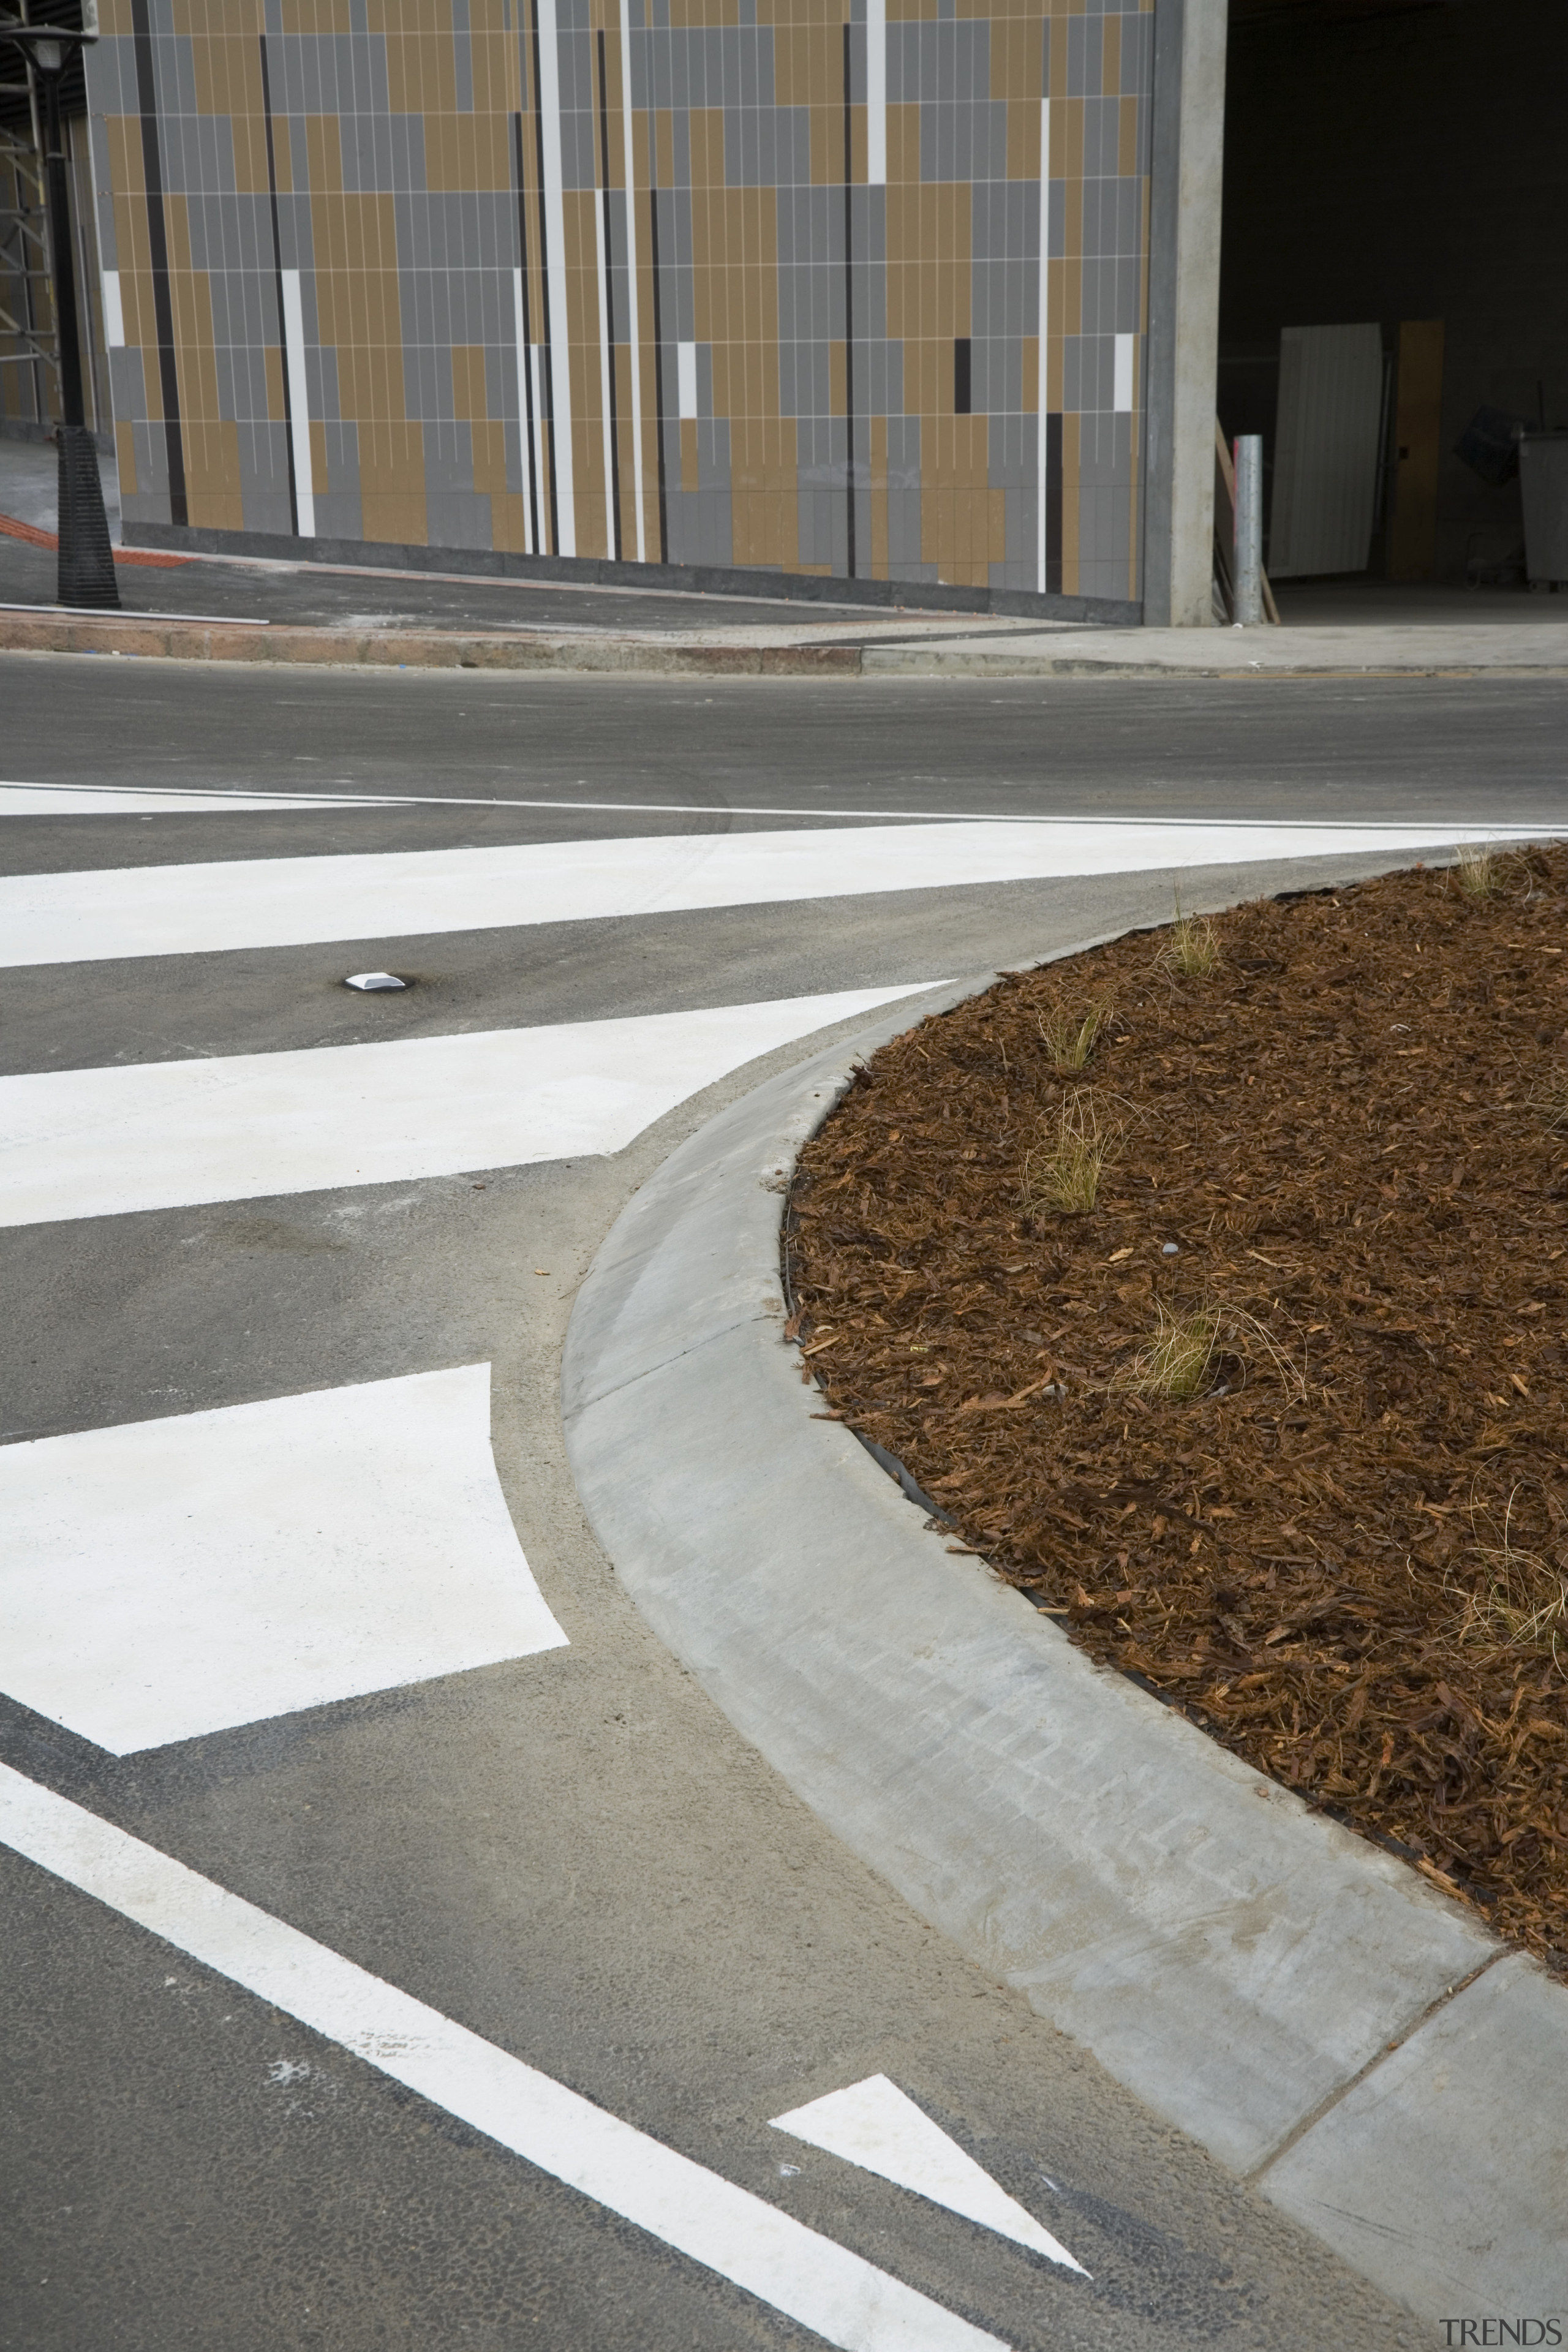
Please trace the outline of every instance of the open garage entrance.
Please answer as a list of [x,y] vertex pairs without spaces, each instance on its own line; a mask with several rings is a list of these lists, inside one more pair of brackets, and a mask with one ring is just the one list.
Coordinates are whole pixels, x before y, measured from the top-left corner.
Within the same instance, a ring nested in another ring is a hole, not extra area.
[[[1528,588],[1519,432],[1568,427],[1568,277],[1563,263],[1568,173],[1562,104],[1568,83],[1568,10],[1562,0],[1230,0],[1217,400],[1225,434],[1259,433],[1265,441],[1266,558],[1285,621],[1568,618],[1568,593],[1549,603]],[[1527,481],[1568,460],[1567,440],[1525,446]],[[1551,577],[1535,520],[1530,569]]]

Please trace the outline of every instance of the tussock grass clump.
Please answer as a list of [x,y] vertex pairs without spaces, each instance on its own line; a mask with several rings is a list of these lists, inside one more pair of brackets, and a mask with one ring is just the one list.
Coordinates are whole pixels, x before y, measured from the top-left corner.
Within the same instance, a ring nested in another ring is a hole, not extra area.
[[1159,968],[1184,978],[1208,978],[1218,970],[1223,960],[1218,935],[1211,919],[1182,914],[1178,898],[1175,918],[1169,937],[1157,960]]
[[1560,1643],[1568,1648],[1568,1573],[1536,1553],[1514,1543],[1512,1527],[1519,1489],[1514,1487],[1504,1508],[1500,1528],[1487,1523],[1473,1505],[1470,1517],[1479,1539],[1473,1550],[1484,1571],[1480,1587],[1462,1590],[1450,1576],[1444,1580],[1460,1603],[1455,1630],[1458,1640],[1497,1653],[1510,1650],[1550,1654],[1561,1669]]
[[1212,1302],[1175,1308],[1162,1301],[1157,1303],[1155,1334],[1139,1352],[1124,1378],[1124,1385],[1135,1394],[1153,1400],[1186,1402],[1199,1395],[1209,1386],[1221,1336],[1221,1311]]
[[1104,1120],[1090,1091],[1077,1088],[1067,1097],[1047,1137],[1025,1156],[1022,1188],[1023,1204],[1029,1214],[1086,1215],[1095,1208],[1100,1179],[1122,1141],[1121,1126]]
[[1307,1375],[1257,1316],[1211,1298],[1182,1308],[1156,1301],[1156,1330],[1116,1384],[1147,1399],[1186,1402],[1209,1391],[1221,1370],[1223,1355],[1227,1386],[1245,1385],[1255,1370],[1272,1379],[1295,1401],[1308,1394]]
[[1511,856],[1489,845],[1464,845],[1458,848],[1453,874],[1454,885],[1461,895],[1476,900],[1486,900],[1502,889],[1506,869],[1515,862]]
[[1081,1013],[1058,998],[1038,1016],[1038,1028],[1056,1074],[1068,1075],[1083,1070],[1100,1038],[1113,1017],[1114,1008],[1108,1003],[1090,1003]]
[[1549,1074],[1533,1087],[1529,1097],[1530,1105],[1541,1117],[1548,1133],[1559,1135],[1568,1134],[1568,1069],[1555,1064]]

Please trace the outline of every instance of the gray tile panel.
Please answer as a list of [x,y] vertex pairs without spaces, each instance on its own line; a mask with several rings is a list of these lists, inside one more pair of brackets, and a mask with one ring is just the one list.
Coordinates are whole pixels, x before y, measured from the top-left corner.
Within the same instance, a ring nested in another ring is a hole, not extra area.
[[443,490],[426,493],[426,533],[428,545],[458,548],[489,549],[492,543],[492,512],[489,496],[454,490]]

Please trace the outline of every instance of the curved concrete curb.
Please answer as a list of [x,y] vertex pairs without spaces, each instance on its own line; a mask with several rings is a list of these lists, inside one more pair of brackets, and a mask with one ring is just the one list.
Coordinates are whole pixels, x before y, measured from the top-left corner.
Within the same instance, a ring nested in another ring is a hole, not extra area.
[[208,661],[384,667],[426,667],[666,675],[858,677],[862,667],[860,646],[828,643],[773,646],[675,644],[626,637],[552,637],[548,633],[377,630],[272,625],[264,629],[192,620],[163,623],[131,613],[91,619],[0,615],[0,649]]
[[[1568,1994],[1409,1869],[1307,1808],[1122,1678],[1100,1671],[1024,1598],[955,1557],[847,1430],[810,1418],[816,1398],[783,1340],[778,1228],[789,1169],[859,1056],[910,1024],[908,1001],[859,1034],[755,1089],[689,1139],[631,1202],[608,1237],[576,1303],[563,1372],[570,1462],[594,1528],[642,1613],[732,1720],[832,1829],[952,1939],[1091,2050],[1114,2075],[1411,2307],[1435,2318],[1484,2308],[1537,2315],[1568,2305]],[[921,1012],[943,1011],[988,980],[917,1000]]]

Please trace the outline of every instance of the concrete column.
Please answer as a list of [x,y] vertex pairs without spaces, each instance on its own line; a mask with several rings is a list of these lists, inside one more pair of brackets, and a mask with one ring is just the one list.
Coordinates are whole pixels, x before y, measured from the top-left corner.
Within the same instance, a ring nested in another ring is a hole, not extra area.
[[1144,554],[1143,614],[1148,625],[1206,626],[1212,624],[1212,558],[1225,78],[1228,0],[1155,0]]

